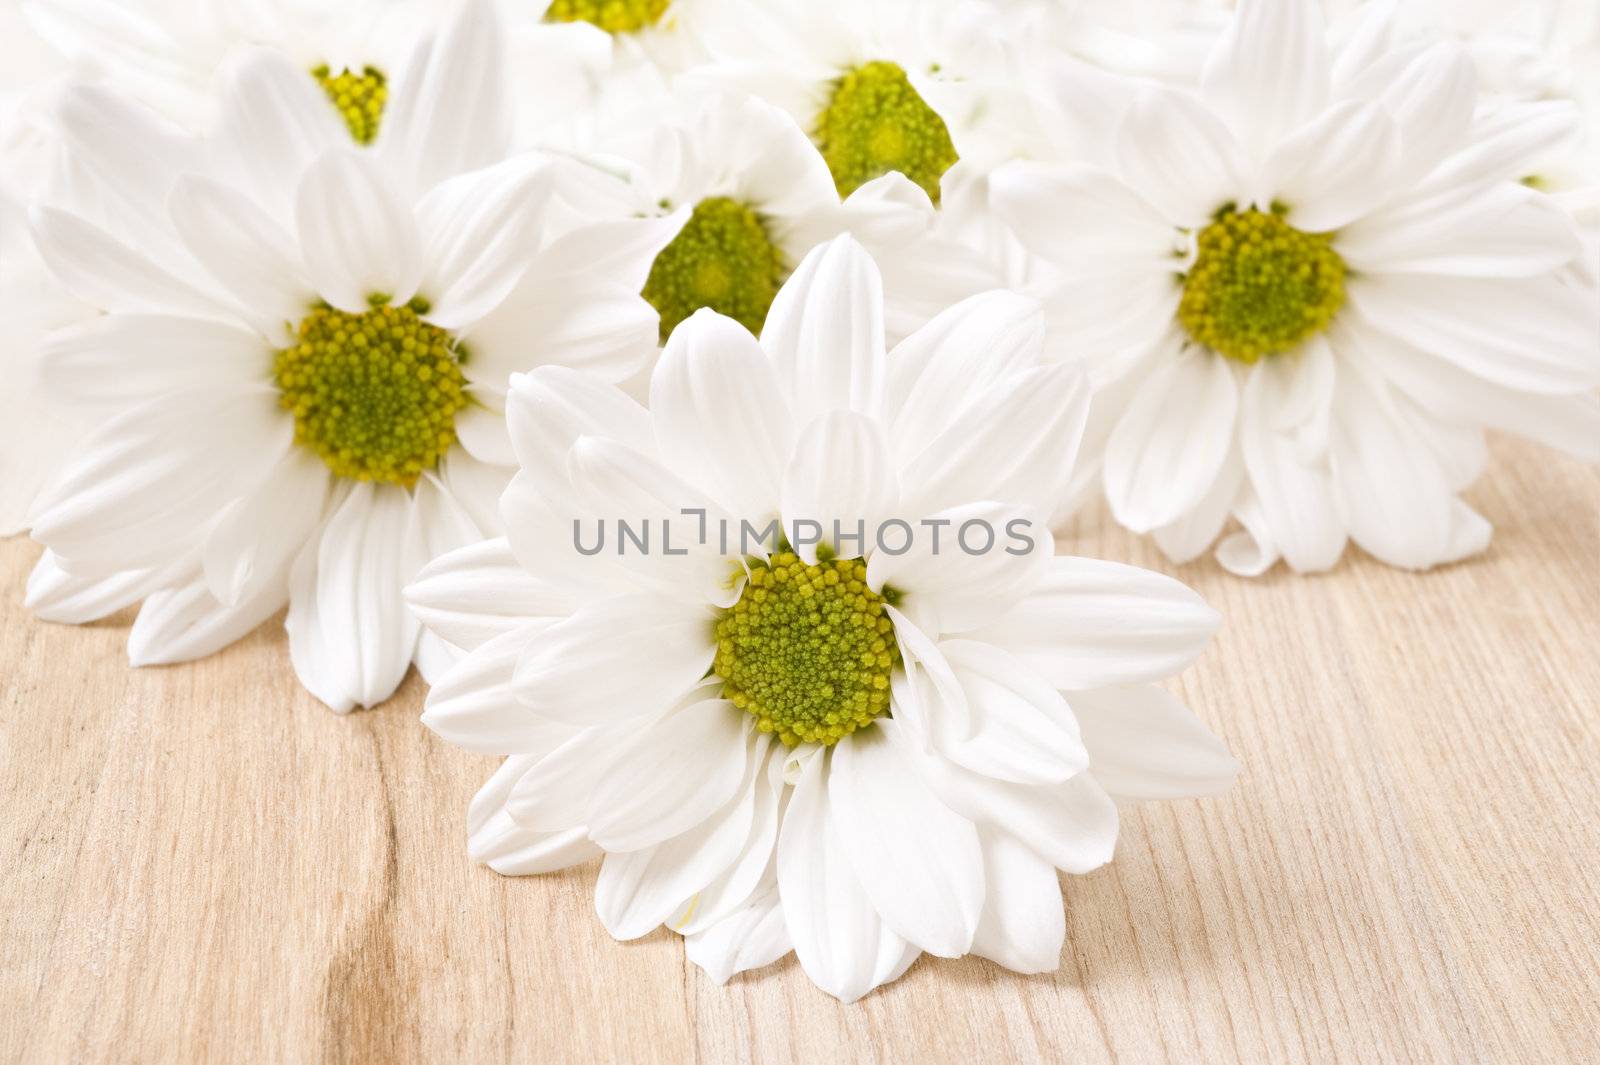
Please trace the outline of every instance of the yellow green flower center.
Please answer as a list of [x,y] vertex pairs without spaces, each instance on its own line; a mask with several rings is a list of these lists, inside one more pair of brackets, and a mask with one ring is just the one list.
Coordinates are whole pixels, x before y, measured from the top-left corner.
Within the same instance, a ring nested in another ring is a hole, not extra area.
[[553,0],[545,15],[546,21],[557,22],[585,21],[611,34],[635,32],[657,23],[670,5],[670,0]]
[[454,417],[468,402],[452,336],[418,317],[428,309],[420,298],[400,307],[388,305],[385,297],[375,296],[372,309],[356,315],[323,305],[313,309],[298,325],[296,343],[278,352],[273,369],[282,407],[295,415],[295,441],[315,451],[336,475],[354,480],[391,482],[411,486],[423,471],[431,469],[455,441]]
[[868,181],[897,170],[921,187],[936,204],[939,199],[940,178],[959,159],[945,123],[914,89],[902,67],[893,63],[874,60],[848,73],[839,83],[817,122],[817,141],[841,196],[847,196]]
[[1229,205],[1197,234],[1197,259],[1185,277],[1177,317],[1192,338],[1224,356],[1246,363],[1289,351],[1326,327],[1345,301],[1345,263],[1331,246],[1331,234],[1306,233],[1285,222],[1282,209],[1238,211]]
[[712,670],[724,680],[723,697],[756,718],[758,728],[792,747],[801,742],[834,743],[890,711],[890,674],[901,662],[892,622],[885,612],[886,598],[867,587],[865,561],[824,558],[809,566],[790,550],[781,550],[765,562],[752,565],[749,580],[738,602],[721,615],[715,626],[717,647]]
[[387,101],[388,91],[385,75],[374,67],[368,66],[358,73],[346,68],[335,75],[326,63],[313,69],[312,73],[339,113],[355,141],[364,145],[372,144],[377,135],[380,121]]
[[781,254],[772,241],[763,220],[748,206],[721,196],[699,201],[681,232],[655,257],[642,294],[660,313],[660,338],[664,343],[674,328],[700,308],[707,307],[734,319],[757,334],[787,272]]

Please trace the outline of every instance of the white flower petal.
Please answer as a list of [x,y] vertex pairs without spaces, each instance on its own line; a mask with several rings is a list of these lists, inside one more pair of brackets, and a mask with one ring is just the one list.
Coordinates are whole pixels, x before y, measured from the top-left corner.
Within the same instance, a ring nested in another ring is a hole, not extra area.
[[894,556],[880,547],[869,556],[867,581],[874,590],[890,585],[904,594],[899,609],[932,634],[963,632],[994,622],[1038,587],[1053,553],[1054,541],[1039,512],[1024,507],[984,502],[934,512],[914,527],[909,550]]
[[1216,539],[1226,524],[1237,501],[1244,478],[1244,466],[1236,440],[1211,489],[1204,498],[1183,516],[1172,523],[1153,530],[1153,538],[1163,553],[1171,562],[1181,565],[1198,558]]
[[[529,283],[546,287],[555,281],[592,285],[600,280],[616,286],[618,290],[636,294],[642,291],[656,257],[680,232],[691,216],[691,208],[684,207],[668,215],[588,222],[563,233],[541,249],[532,270]],[[595,182],[594,168],[584,165],[581,178],[587,183]]]
[[210,318],[231,317],[211,296],[182,281],[104,230],[69,212],[38,204],[30,215],[34,242],[42,259],[69,292],[95,309],[111,312],[145,312],[187,314]]
[[546,626],[541,622],[530,622],[485,641],[439,679],[429,692],[421,722],[448,742],[474,753],[527,755],[542,758],[572,738],[576,729],[544,719],[520,703],[513,687],[515,667],[528,642]]
[[205,538],[202,550],[203,573],[213,596],[225,604],[234,604],[253,596],[265,584],[284,581],[294,558],[322,520],[331,480],[328,469],[316,455],[303,448],[290,452],[257,491],[231,502]]
[[1499,184],[1473,196],[1442,203],[1437,198],[1404,200],[1357,222],[1340,233],[1335,246],[1350,268],[1364,274],[1432,274],[1500,279],[1548,274],[1581,254],[1581,245],[1574,220],[1546,196],[1520,185]]
[[991,644],[965,640],[943,640],[938,646],[964,693],[968,710],[967,736],[943,726],[949,715],[941,714],[929,721],[936,751],[949,760],[987,777],[1027,784],[1059,783],[1088,767],[1090,761],[1062,696],[1049,682],[1023,662]]
[[702,608],[650,596],[618,596],[596,602],[543,631],[529,643],[515,673],[517,696],[529,709],[553,721],[582,726],[613,723],[662,711],[695,686],[711,666],[714,650],[711,615]]
[[26,587],[24,605],[43,621],[68,624],[80,624],[101,619],[133,605],[158,589],[172,585],[191,569],[191,560],[184,558],[165,566],[123,571],[102,577],[79,577],[65,571],[52,551],[46,550],[30,572]]
[[511,96],[506,73],[506,32],[495,5],[484,0],[462,2],[439,36],[421,43],[397,78],[374,148],[390,168],[411,178],[413,191],[422,192],[449,177],[504,160],[511,135]]
[[293,667],[307,689],[337,713],[346,713],[356,706],[371,707],[390,697],[410,666],[420,624],[405,608],[400,592],[407,575],[407,532],[411,509],[403,488],[362,482],[352,485],[319,534],[302,551],[292,570],[290,610],[286,624]]
[[774,853],[784,796],[787,788],[782,771],[787,751],[782,746],[763,742],[761,746],[766,764],[751,760],[756,773],[752,786],[754,802],[749,832],[739,856],[722,874],[697,891],[672,914],[666,923],[674,930],[688,937],[719,924],[728,916],[748,906],[764,883],[770,883],[775,892]]
[[351,142],[348,133],[324,92],[307,70],[299,67],[279,51],[255,47],[241,52],[222,74],[222,109],[219,142],[238,155],[229,160],[239,184],[250,190],[257,202],[285,218],[291,213],[295,193],[307,168],[322,152]]
[[927,952],[946,957],[958,957],[968,951],[984,904],[984,875],[977,831],[970,822],[950,811],[923,784],[914,763],[899,749],[898,722],[883,718],[870,727],[847,736],[834,748],[828,783],[832,824],[864,892],[891,930]]
[[1173,221],[1120,178],[1106,170],[1084,164],[1061,165],[1018,161],[1001,166],[990,179],[990,200],[997,215],[1004,220],[1026,248],[1069,273],[1084,276],[1132,267],[1170,272],[1175,236]]
[[474,394],[475,402],[471,402],[455,416],[454,430],[463,450],[474,460],[500,470],[502,476],[517,463],[505,413],[488,405],[496,401],[496,397]]
[[277,409],[273,393],[264,389],[176,393],[132,410],[108,423],[84,445],[81,453],[41,498],[33,526],[34,538],[54,550],[74,572],[89,575],[143,567],[170,560],[196,544],[218,512],[232,499],[254,490],[291,445],[292,423]]
[[1403,172],[1395,175],[1396,187],[1404,187],[1407,174],[1413,178],[1427,173],[1456,146],[1466,142],[1478,92],[1474,67],[1466,48],[1454,42],[1441,42],[1411,57],[1396,53],[1391,60],[1372,63],[1345,91],[1346,96],[1379,101],[1400,129],[1404,155]]
[[796,424],[807,424],[819,414],[838,408],[874,414],[880,401],[886,368],[881,275],[872,259],[853,238],[845,234],[811,251],[776,295],[761,336],[761,345],[773,362]]
[[[571,449],[582,436],[606,437],[648,454],[655,452],[655,435],[651,416],[639,402],[616,387],[569,367],[546,366],[514,379],[507,403],[507,420],[512,444],[523,473],[544,482],[548,470],[560,471]],[[566,485],[564,474],[558,483]]]
[[583,825],[593,792],[609,771],[611,755],[618,745],[636,736],[641,729],[639,723],[630,721],[623,724],[586,728],[542,758],[518,780],[506,799],[506,811],[517,824],[530,831],[540,833],[560,832]]
[[199,576],[184,585],[154,591],[144,602],[128,636],[128,653],[132,666],[157,665],[188,661],[208,656],[250,633],[282,608],[288,597],[288,572],[284,566],[271,581],[264,582],[231,605],[219,602],[211,593],[206,581]]
[[1391,397],[1375,390],[1360,374],[1348,373],[1340,376],[1334,407],[1330,454],[1334,478],[1352,540],[1386,564],[1423,570],[1448,560],[1452,553],[1454,497],[1448,475],[1429,448],[1425,438],[1398,413]]
[[819,751],[805,767],[787,808],[779,838],[777,867],[781,904],[796,953],[806,973],[818,987],[844,1002],[853,1002],[890,978],[900,966],[908,944],[882,921],[857,878],[832,817],[826,775],[828,751]]
[[608,853],[595,888],[595,908],[610,934],[621,940],[636,939],[656,929],[670,917],[682,899],[714,880],[736,860],[751,826],[754,797],[748,778],[744,789],[724,807],[692,829],[658,845],[627,853]]
[[1217,794],[1226,789],[1237,775],[1240,767],[1221,741],[1175,697],[1152,684],[1072,693],[1069,701],[1089,751],[1093,777],[1113,797],[1130,800],[1177,799]]
[[1203,97],[1239,134],[1244,144],[1259,158],[1276,142],[1321,111],[1329,95],[1330,61],[1318,4],[1277,0],[1242,0],[1234,17],[1207,57],[1201,80]]
[[1240,451],[1264,517],[1272,529],[1274,542],[1286,561],[1300,573],[1319,572],[1334,566],[1344,550],[1346,534],[1321,446],[1311,462],[1300,456],[1294,435],[1279,431],[1272,420],[1286,407],[1297,378],[1318,377],[1323,411],[1332,395],[1333,358],[1325,341],[1318,337],[1297,354],[1264,359],[1253,368],[1244,390],[1240,423]]
[[771,965],[793,949],[774,877],[768,887],[754,895],[747,904],[708,927],[688,934],[685,947],[686,956],[705,971],[710,978],[719,984],[724,984],[736,973]]
[[234,326],[200,318],[125,313],[95,316],[54,331],[43,342],[38,370],[44,387],[74,403],[119,410],[172,393],[207,386],[228,387],[266,381],[272,355],[259,336]]
[[519,156],[487,169],[459,175],[434,186],[418,203],[416,211],[424,265],[420,287],[432,304],[426,320],[446,330],[465,330],[500,305],[530,266],[529,249],[537,245],[544,204],[550,193],[550,179],[539,157]]
[[1403,155],[1398,127],[1379,105],[1366,101],[1345,101],[1331,107],[1276,147],[1265,165],[1264,193],[1289,207],[1288,220],[1299,230],[1317,233],[1333,231],[1368,213],[1393,195],[1392,176]]
[[1060,364],[1030,369],[984,391],[913,459],[902,467],[900,510],[906,514],[922,514],[978,499],[993,499],[1024,504],[1050,514],[1066,496],[1072,480],[1074,464],[1089,412],[1091,395],[1086,375],[1077,365]]
[[1037,300],[1011,291],[998,290],[975,295],[947,309],[895,346],[888,356],[885,414],[890,436],[895,442],[897,463],[903,464],[947,428],[978,393],[1039,362],[1043,346],[1045,322]]
[[[609,852],[633,851],[651,847],[696,827],[730,801],[751,772],[750,762],[762,763],[768,736],[752,737],[754,718],[722,699],[708,699],[680,708],[616,750],[610,769],[591,797],[587,822],[591,838]],[[690,891],[678,893],[671,902],[681,901]],[[692,886],[695,891],[710,880]]]
[[429,630],[468,652],[503,634],[519,628],[529,620],[569,615],[578,609],[581,603],[565,589],[528,573],[518,562],[504,537],[468,545],[435,557],[404,590],[407,603]]
[[1200,503],[1215,484],[1233,441],[1239,392],[1228,360],[1202,348],[1192,348],[1167,360],[1141,388],[1118,421],[1105,447],[1104,484],[1107,500],[1118,521],[1135,532],[1145,532],[1172,523]]
[[505,808],[513,788],[533,767],[539,759],[532,756],[513,756],[505,760],[500,768],[474,797],[468,811],[468,849],[470,857],[504,875],[529,875],[554,871],[600,856],[603,852],[588,839],[585,830],[580,826],[551,833],[532,832],[513,820]]
[[1427,176],[1419,191],[1432,192],[1520,180],[1528,176],[1529,161],[1551,158],[1582,134],[1583,113],[1574,100],[1537,100],[1533,101],[1499,101],[1491,108],[1481,108],[1474,114],[1471,131],[1461,148]]
[[1029,974],[1054,971],[1059,968],[1065,933],[1065,910],[1057,870],[1004,831],[990,830],[982,833],[983,860],[987,881],[986,899],[983,914],[972,944],[972,952],[1016,972]]
[[[879,520],[892,515],[899,493],[881,428],[875,420],[854,411],[836,410],[820,416],[801,431],[782,479],[781,512],[786,529],[794,530],[799,522],[817,522],[822,540],[846,559],[867,554]],[[816,562],[817,543],[797,544],[797,552],[809,565]]]
[[1220,623],[1220,616],[1189,588],[1168,576],[1113,562],[1063,556],[1051,559],[1040,586],[995,624],[972,637],[995,644],[1037,669],[1059,689],[1073,691],[1159,679],[1178,673],[1197,657]]
[[395,195],[371,160],[352,149],[336,149],[323,154],[305,172],[296,195],[295,216],[306,271],[320,297],[346,312],[361,313],[369,309],[371,296],[382,295],[389,304],[406,304],[416,293],[421,271],[421,256],[416,221],[410,208]]
[[1349,306],[1375,330],[1450,362],[1475,375],[1509,388],[1544,394],[1569,394],[1594,388],[1600,381],[1600,359],[1595,359],[1595,306],[1592,294],[1552,279],[1492,279],[1395,276],[1359,280],[1348,287]]
[[772,367],[755,338],[737,322],[703,307],[675,329],[650,380],[650,405],[659,449],[666,462],[678,470],[696,470],[700,484],[730,513],[755,520],[771,516],[778,503],[777,492],[792,445],[793,431],[786,402]]
[[1124,181],[1158,209],[1170,223],[1187,228],[1200,228],[1225,203],[1251,199],[1242,172],[1241,149],[1225,125],[1193,95],[1170,89],[1146,89],[1138,95],[1119,126],[1116,143],[1119,171]]
[[462,369],[472,382],[505,391],[513,374],[551,367],[579,369],[603,382],[623,382],[642,370],[657,353],[659,314],[636,290],[607,285],[578,288],[568,283],[550,286],[526,278],[496,309],[475,325],[467,339],[472,355]]
[[221,182],[193,174],[179,178],[168,206],[174,225],[191,253],[201,262],[214,279],[236,299],[245,315],[265,337],[280,345],[286,343],[293,327],[315,304],[315,294],[305,275],[289,232],[243,195]]

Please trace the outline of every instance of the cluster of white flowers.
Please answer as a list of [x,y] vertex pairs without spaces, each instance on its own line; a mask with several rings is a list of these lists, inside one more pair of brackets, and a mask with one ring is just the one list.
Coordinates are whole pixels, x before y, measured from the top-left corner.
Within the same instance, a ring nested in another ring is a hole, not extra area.
[[[607,929],[625,939],[668,925],[717,980],[794,953],[817,985],[848,1001],[903,973],[919,954],[979,954],[1024,973],[1057,967],[1065,928],[1057,871],[1086,872],[1111,858],[1120,800],[1194,797],[1225,788],[1238,767],[1196,717],[1158,686],[1198,656],[1219,619],[1181,583],[1124,565],[1055,555],[1052,530],[1098,500],[1177,563],[1211,552],[1234,574],[1330,569],[1351,542],[1387,564],[1421,570],[1485,550],[1491,529],[1457,494],[1482,472],[1491,428],[1600,461],[1600,10],[1581,0],[1510,3],[1122,0],[23,0],[0,17],[1,534],[27,531],[45,548],[26,594],[40,618],[78,624],[142,603],[128,639],[134,664],[183,662],[218,651],[286,608],[290,660],[307,690],[339,713],[385,701],[414,663],[433,687],[423,721],[452,744],[506,758],[469,810],[470,854],[504,874],[540,873],[603,855],[595,901]],[[672,550],[582,550],[578,526],[632,520],[682,532],[691,516],[703,531]],[[751,551],[703,535],[708,519],[788,530]],[[935,533],[895,551],[860,530],[889,521]],[[989,529],[989,550],[939,550],[938,530]]]

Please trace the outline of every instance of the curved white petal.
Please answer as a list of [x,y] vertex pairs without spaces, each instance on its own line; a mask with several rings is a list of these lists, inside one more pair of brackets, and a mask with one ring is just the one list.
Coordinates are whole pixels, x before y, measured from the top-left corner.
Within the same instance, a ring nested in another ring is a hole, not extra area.
[[513,789],[538,761],[533,755],[509,757],[473,798],[468,811],[468,852],[472,859],[508,876],[527,875],[554,871],[597,857],[603,852],[588,839],[585,830],[580,826],[549,833],[532,831],[517,823],[507,811],[506,804]]
[[1343,101],[1324,112],[1276,147],[1266,162],[1263,193],[1288,207],[1288,220],[1299,230],[1317,233],[1330,232],[1361,218],[1393,195],[1392,176],[1403,155],[1399,129],[1381,106],[1369,101]]
[[719,984],[725,984],[734,974],[774,963],[793,949],[774,877],[766,888],[758,892],[743,906],[706,928],[686,934],[685,955],[705,971],[710,978]]
[[848,233],[810,251],[776,296],[761,335],[761,346],[772,360],[782,389],[789,398],[795,424],[807,424],[819,414],[838,408],[875,414],[881,398],[886,367],[881,276],[874,261]]
[[280,346],[287,343],[294,327],[314,305],[316,296],[305,274],[289,232],[241,193],[221,182],[192,173],[179,179],[167,206],[173,222],[189,251],[238,303],[242,311],[264,337]]
[[242,328],[212,320],[164,315],[121,313],[96,316],[54,331],[42,342],[38,371],[42,386],[73,403],[119,410],[169,394],[195,388],[239,386],[266,382],[272,354],[261,338]]
[[984,904],[984,874],[977,830],[967,820],[949,810],[925,787],[912,760],[900,748],[899,723],[887,718],[844,738],[834,749],[828,780],[831,821],[861,887],[882,919],[894,932],[927,952],[945,957],[958,957],[968,951]]
[[984,867],[987,878],[986,902],[972,945],[972,952],[1019,973],[1044,973],[1059,968],[1065,933],[1065,909],[1056,869],[1006,832],[991,830],[982,833]]
[[1059,783],[1089,766],[1089,758],[1061,694],[1047,680],[1021,660],[990,644],[966,640],[943,640],[938,646],[964,694],[968,710],[966,730],[959,729],[959,721],[946,723],[950,715],[940,714],[928,722],[936,751],[949,760],[987,777],[1027,784]]
[[401,601],[401,587],[409,577],[407,533],[411,509],[403,489],[364,482],[353,485],[318,535],[307,544],[294,565],[287,627],[292,663],[305,688],[339,714],[358,706],[370,707],[388,698],[403,679],[415,648],[419,625]]
[[93,308],[109,312],[148,312],[228,319],[233,316],[212,297],[170,273],[110,233],[77,215],[44,204],[33,207],[30,218],[35,247],[50,270],[69,292]]
[[232,62],[225,64],[221,78],[222,103],[219,142],[236,155],[228,160],[238,181],[264,207],[286,219],[291,214],[296,191],[307,168],[323,152],[350,143],[349,134],[318,83],[280,51],[264,48],[239,51]]
[[284,566],[272,580],[264,582],[234,603],[221,603],[212,595],[206,581],[198,577],[184,585],[153,592],[143,604],[129,634],[128,653],[132,666],[160,665],[193,660],[213,654],[251,632],[282,608],[288,597],[288,572]]
[[1208,104],[1222,114],[1257,158],[1291,131],[1320,112],[1328,99],[1331,65],[1318,4],[1294,0],[1241,0],[1237,11],[1208,56],[1201,79],[1202,93]]
[[755,338],[737,322],[704,307],[678,326],[666,345],[650,381],[650,405],[658,446],[665,461],[679,471],[693,471],[699,484],[729,513],[754,520],[769,517],[778,505],[777,492],[793,443],[794,427],[774,370]]
[[78,577],[65,571],[52,551],[45,550],[30,573],[26,585],[24,605],[43,621],[67,624],[80,624],[106,617],[133,605],[155,591],[180,581],[192,564],[190,559],[180,559],[169,565],[114,573],[108,576]]
[[[794,530],[799,522],[815,522],[820,528],[821,541],[846,558],[867,554],[879,522],[893,513],[899,493],[883,432],[875,420],[854,411],[836,410],[820,416],[800,431],[792,456],[782,476],[781,512],[786,530]],[[816,563],[816,542],[796,543],[796,551],[809,565]]]
[[1518,184],[1495,185],[1478,194],[1442,203],[1436,198],[1406,199],[1361,220],[1338,234],[1335,246],[1350,268],[1365,274],[1441,275],[1501,279],[1545,275],[1578,257],[1582,249],[1575,221],[1548,197]]
[[1223,204],[1249,199],[1250,189],[1243,175],[1242,151],[1227,127],[1193,95],[1177,90],[1152,88],[1141,92],[1124,116],[1117,132],[1117,154],[1121,178],[1174,225],[1195,229],[1205,225]]
[[528,709],[518,701],[513,682],[515,667],[526,646],[544,627],[543,623],[531,622],[486,641],[443,675],[429,691],[421,722],[448,742],[474,753],[545,756],[573,737],[576,728],[552,722]]
[[701,608],[651,596],[619,596],[595,602],[541,632],[528,645],[515,673],[517,697],[532,711],[557,722],[583,726],[612,723],[662,711],[694,687],[710,667],[714,652],[711,614]]
[[1020,657],[1062,690],[1073,691],[1158,679],[1176,674],[1196,658],[1220,623],[1220,616],[1189,588],[1174,579],[1153,572],[1113,562],[1063,556],[1051,559],[1039,587],[995,624],[974,635]]
[[[616,750],[609,771],[592,794],[586,822],[592,839],[609,852],[635,851],[650,847],[694,828],[730,801],[751,772],[751,761],[762,763],[768,736],[752,736],[754,718],[722,699],[707,699],[678,709]],[[689,892],[680,892],[672,901],[681,901]]]
[[913,530],[910,549],[897,556],[880,547],[869,556],[867,581],[875,590],[890,585],[904,595],[898,607],[928,633],[938,634],[968,631],[992,623],[1037,589],[1050,563],[1055,543],[1038,510],[998,503],[976,503],[942,510],[923,518]]
[[295,219],[306,272],[318,294],[329,303],[349,313],[365,313],[375,295],[394,305],[406,303],[416,294],[421,274],[421,254],[416,220],[409,206],[399,199],[371,160],[352,149],[335,149],[319,157],[304,173],[296,194]]
[[466,545],[439,556],[429,563],[405,589],[405,600],[427,628],[455,646],[470,651],[503,634],[522,627],[530,620],[571,615],[581,604],[567,588],[544,581],[526,571],[518,562],[504,537]]
[[806,764],[786,810],[778,844],[777,869],[781,904],[794,948],[804,970],[818,987],[844,1002],[855,1001],[896,974],[908,944],[882,921],[858,880],[831,813],[826,773],[830,752],[820,751]]
[[1238,774],[1239,765],[1219,739],[1173,695],[1152,684],[1071,693],[1069,701],[1089,752],[1091,772],[1102,787],[1115,798],[1132,800],[1189,798],[1215,794],[1227,788]]
[[1142,386],[1117,422],[1106,445],[1103,479],[1107,500],[1118,522],[1136,532],[1147,532],[1176,521],[1206,498],[1216,481],[1232,444],[1239,397],[1234,372],[1226,359],[1207,350],[1192,348],[1167,360]]
[[994,210],[1026,248],[1072,275],[1089,276],[1105,271],[1141,267],[1156,271],[1169,264],[1175,241],[1174,221],[1121,178],[1105,169],[1085,164],[1052,164],[1018,161],[1001,166],[990,178],[990,200]]

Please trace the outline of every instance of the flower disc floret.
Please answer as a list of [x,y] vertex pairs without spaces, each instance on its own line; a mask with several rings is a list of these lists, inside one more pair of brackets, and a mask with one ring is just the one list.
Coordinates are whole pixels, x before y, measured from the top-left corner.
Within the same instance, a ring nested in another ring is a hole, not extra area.
[[365,145],[371,144],[376,138],[388,95],[388,89],[385,74],[370,65],[358,73],[347,69],[334,74],[329,66],[324,63],[311,72],[339,113],[356,142]]
[[553,0],[545,16],[547,22],[587,22],[611,34],[635,32],[657,23],[670,5],[670,0]]
[[432,468],[456,440],[454,417],[468,402],[452,336],[418,317],[428,309],[420,299],[403,306],[386,305],[375,297],[379,305],[356,315],[324,305],[316,307],[298,325],[296,343],[278,352],[273,369],[282,407],[294,414],[296,442],[314,450],[337,476],[356,480],[413,485],[422,472]]
[[939,199],[941,177],[959,159],[945,122],[920,96],[899,64],[875,60],[850,71],[839,83],[817,123],[817,141],[841,196],[847,196],[865,183],[892,171],[899,171],[923,189],[936,204]]
[[756,718],[758,728],[792,747],[801,742],[834,743],[890,711],[890,676],[901,660],[885,598],[868,587],[864,560],[827,559],[810,566],[788,549],[752,566],[742,597],[715,624],[717,647],[712,670],[724,680],[723,697]]
[[655,258],[642,293],[660,314],[660,339],[664,343],[674,328],[700,308],[709,308],[736,320],[752,332],[758,333],[786,273],[781,253],[772,240],[762,219],[749,207],[728,197],[712,197],[698,202],[684,228]]
[[1197,234],[1197,258],[1185,278],[1177,316],[1190,337],[1223,355],[1248,364],[1290,350],[1326,328],[1345,300],[1345,263],[1331,246],[1331,235],[1302,232],[1287,224],[1278,208],[1266,213],[1255,209],[1239,212],[1228,206]]

